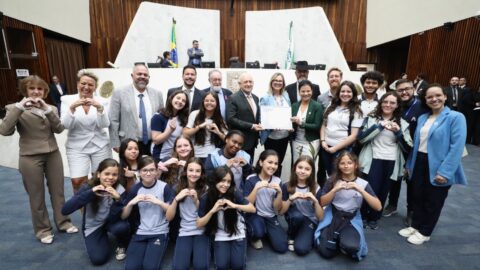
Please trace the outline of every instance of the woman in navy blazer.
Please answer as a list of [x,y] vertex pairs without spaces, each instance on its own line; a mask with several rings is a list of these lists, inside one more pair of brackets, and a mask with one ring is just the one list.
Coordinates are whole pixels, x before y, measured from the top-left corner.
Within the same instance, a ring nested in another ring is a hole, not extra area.
[[438,220],[450,187],[454,184],[463,184],[467,183],[461,163],[466,137],[466,121],[463,114],[449,109],[445,104],[447,97],[444,89],[438,84],[432,84],[419,95],[424,106],[429,108],[430,112],[424,114],[419,117],[414,139],[413,151],[406,165],[407,170],[413,185],[413,208],[412,225],[399,231],[400,235],[406,237],[408,242],[418,245],[430,240],[430,236]]

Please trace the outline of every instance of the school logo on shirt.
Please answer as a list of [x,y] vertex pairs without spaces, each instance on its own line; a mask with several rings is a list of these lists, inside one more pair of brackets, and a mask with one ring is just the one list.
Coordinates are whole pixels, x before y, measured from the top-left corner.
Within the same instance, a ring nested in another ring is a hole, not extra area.
[[412,117],[411,122],[416,122],[416,117]]
[[155,242],[154,241],[154,245],[161,245],[161,243],[160,239],[157,238]]

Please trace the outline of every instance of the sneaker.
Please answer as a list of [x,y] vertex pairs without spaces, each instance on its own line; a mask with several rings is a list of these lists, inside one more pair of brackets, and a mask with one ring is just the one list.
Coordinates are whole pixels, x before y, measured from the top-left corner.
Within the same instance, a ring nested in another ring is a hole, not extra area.
[[294,240],[288,240],[288,250],[292,252],[293,252],[295,251],[294,246]]
[[77,227],[73,225],[64,231],[68,234],[73,234],[78,232],[79,231]]
[[429,236],[425,236],[420,233],[421,232],[416,231],[416,232],[407,238],[407,241],[412,244],[416,245],[420,245],[430,240],[430,238]]
[[414,234],[414,233],[418,231],[414,228],[412,227],[409,227],[402,229],[398,231],[398,234],[404,237],[408,237],[407,238]]
[[116,260],[121,261],[125,259],[126,257],[126,249],[122,247],[117,247],[115,253],[116,255],[115,256]]
[[368,227],[373,230],[377,230],[379,227],[377,221],[368,221],[367,224]]
[[404,224],[408,227],[410,227],[412,223],[412,219],[413,211],[412,213],[411,211],[407,213],[407,217],[404,220]]
[[386,207],[385,208],[383,212],[383,216],[385,217],[389,217],[397,213],[397,207],[395,206],[389,205]]
[[261,240],[259,239],[257,240],[255,240],[250,242],[253,248],[258,250],[263,248],[263,244]]
[[44,244],[51,244],[53,243],[54,235],[52,234],[50,235],[49,235],[40,239],[40,242]]

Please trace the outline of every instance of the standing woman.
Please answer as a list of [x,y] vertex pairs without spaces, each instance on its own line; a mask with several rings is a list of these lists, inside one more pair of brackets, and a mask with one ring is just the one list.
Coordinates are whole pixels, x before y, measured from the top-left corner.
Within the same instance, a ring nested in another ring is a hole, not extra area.
[[289,250],[294,251],[297,255],[302,256],[309,253],[313,246],[313,240],[314,232],[319,220],[323,219],[324,212],[320,202],[321,189],[315,180],[315,165],[313,159],[308,156],[300,156],[294,163],[292,172],[289,182],[282,185],[283,203],[281,210],[281,214],[285,214],[285,218],[288,224],[288,238],[289,236],[288,246]]
[[323,149],[322,154],[323,161],[327,174],[331,175],[333,171],[332,169],[334,160],[337,157],[341,150],[349,150],[357,138],[358,131],[362,124],[363,120],[363,114],[360,108],[360,104],[358,100],[355,85],[350,81],[344,81],[341,85],[330,105],[326,110],[323,116],[323,124],[320,130],[320,137],[321,145]]
[[245,138],[244,134],[238,130],[230,130],[225,137],[225,144],[223,148],[219,149],[218,148],[210,154],[205,162],[205,168],[207,176],[210,177],[215,168],[226,165],[227,167],[231,169],[234,176],[234,181],[237,189],[243,190],[245,178],[252,172],[252,168],[250,164],[250,157],[248,153],[242,150],[241,151]]
[[83,233],[88,256],[93,265],[102,265],[106,263],[110,256],[110,243],[108,237],[108,232],[116,237],[118,244],[116,251],[116,259],[121,260],[125,259],[125,252],[130,236],[130,226],[127,222],[120,219],[120,215],[124,206],[123,202],[126,196],[125,190],[123,186],[119,185],[118,178],[120,167],[118,162],[113,159],[105,159],[99,165],[97,170],[90,181],[82,186],[80,190],[69,200],[65,204],[62,209],[62,213],[66,214],[70,214],[79,209],[85,207],[83,214]]
[[[391,181],[397,181],[402,178],[405,164],[405,157],[409,152],[412,146],[412,141],[409,130],[409,124],[402,118],[402,114],[400,106],[401,99],[394,91],[390,91],[382,96],[375,110],[368,115],[362,126],[358,136],[358,140],[362,145],[362,150],[359,157],[360,165],[360,170],[366,175],[366,179],[380,200],[383,209],[390,188]],[[362,218],[367,221],[367,226],[374,230],[378,228],[377,222],[382,216],[381,212],[376,211],[364,204],[362,208]]]
[[280,186],[282,180],[274,175],[278,167],[278,154],[272,149],[262,151],[255,167],[255,174],[249,176],[246,181],[244,191],[244,195],[248,201],[254,205],[257,210],[255,214],[246,215],[246,218],[250,240],[252,245],[255,249],[259,249],[263,248],[262,238],[267,235],[274,251],[281,253],[285,253],[288,248],[287,234],[281,226],[278,220],[277,213],[279,213],[282,207],[282,190]]
[[[291,108],[291,103],[288,94],[285,90],[285,80],[283,74],[278,72],[273,74],[271,78],[267,95],[261,98],[259,103],[261,107],[262,106],[282,107]],[[276,151],[279,156],[279,167],[275,175],[279,177],[281,176],[282,169],[282,165],[286,152],[288,145],[290,135],[288,130],[264,130],[260,132],[260,141],[262,145],[263,143],[265,149],[271,149]]]
[[68,131],[66,146],[66,154],[69,165],[70,175],[74,193],[78,191],[82,184],[86,182],[88,178],[88,174],[96,171],[99,163],[105,159],[112,157],[112,152],[109,144],[110,140],[107,132],[110,122],[105,108],[101,103],[100,99],[94,96],[98,80],[97,76],[91,72],[84,70],[80,70],[77,75],[77,86],[78,94],[63,96],[61,99],[62,103],[61,107],[62,123]]
[[209,269],[210,251],[210,237],[204,234],[204,228],[199,228],[195,225],[198,218],[199,199],[203,196],[207,189],[206,184],[205,172],[203,166],[203,162],[198,158],[190,158],[186,165],[185,170],[180,179],[180,183],[176,186],[176,195],[168,209],[166,215],[167,219],[172,220],[175,216],[178,209],[180,217],[180,228],[178,237],[176,241],[172,269],[177,270],[187,270],[192,266],[194,270],[205,269]]
[[454,184],[461,184],[466,185],[467,181],[461,163],[461,159],[465,145],[466,135],[466,121],[463,114],[449,109],[445,104],[447,97],[444,89],[438,84],[430,84],[426,90],[421,92],[420,98],[424,106],[431,110],[419,117],[414,139],[413,150],[406,167],[413,185],[413,208],[412,225],[399,231],[400,235],[406,237],[408,242],[416,245],[420,245],[429,240],[439,218],[450,187]]
[[199,158],[204,162],[208,155],[215,150],[215,148],[220,147],[224,144],[225,134],[227,132],[227,128],[220,111],[218,95],[214,92],[210,91],[203,98],[202,104],[199,110],[192,111],[189,116],[187,125],[183,130],[183,135],[192,139],[195,151],[195,157]]
[[189,108],[189,102],[187,96],[184,91],[178,90],[170,95],[166,103],[166,107],[162,109],[152,117],[151,121],[152,137],[152,142],[155,144],[152,152],[152,156],[157,162],[166,158],[169,157],[172,151],[175,140],[182,134],[182,128],[186,126],[188,118]]
[[297,160],[300,155],[307,155],[315,159],[316,159],[320,145],[320,138],[318,130],[319,130],[322,124],[323,106],[319,103],[313,100],[312,99],[313,84],[308,80],[303,80],[299,82],[299,92],[301,99],[299,102],[292,104],[292,116],[291,120],[294,126],[295,132],[293,136],[294,139],[292,143],[292,161]]
[[140,147],[137,141],[129,138],[122,141],[120,145],[119,152],[120,167],[121,167],[119,174],[119,182],[125,189],[128,194],[132,186],[140,181],[138,167],[138,163],[141,157],[140,154]]
[[200,203],[198,211],[197,228],[205,227],[205,232],[207,236],[214,236],[214,255],[216,267],[220,270],[229,269],[238,270],[246,268],[246,231],[244,219],[241,212],[251,213],[255,213],[255,207],[244,197],[240,191],[236,190],[232,172],[227,166],[222,166],[215,169],[212,175],[207,193],[200,199]]
[[359,177],[359,165],[357,157],[353,153],[346,151],[341,151],[335,161],[335,170],[333,175],[325,184],[322,190],[321,205],[326,206],[324,219],[319,224],[314,235],[314,239],[317,249],[321,256],[328,259],[332,258],[341,252],[355,260],[360,260],[367,255],[368,249],[363,230],[361,214],[360,209],[364,201],[371,207],[377,211],[381,211],[381,203],[370,186],[367,181]]
[[52,244],[54,235],[45,202],[45,180],[46,180],[54,215],[55,224],[59,230],[69,233],[75,233],[79,230],[73,226],[69,217],[62,215],[61,210],[64,204],[64,183],[63,164],[54,133],[60,133],[65,129],[61,123],[55,106],[47,105],[43,99],[48,96],[49,87],[45,81],[36,75],[32,75],[20,80],[19,91],[24,97],[20,102],[6,106],[7,113],[0,126],[0,134],[7,136],[13,135],[16,128],[20,136],[19,143],[19,168],[25,189],[29,196],[33,227],[36,236],[43,244]]
[[128,218],[134,209],[139,219],[138,223],[139,225],[129,244],[127,251],[127,257],[125,265],[125,270],[150,269],[161,269],[161,265],[165,254],[168,242],[169,222],[166,218],[165,214],[174,196],[174,191],[164,182],[157,180],[157,165],[153,158],[149,156],[143,156],[139,163],[139,167],[141,182],[135,185],[131,190],[127,196],[127,203],[121,215],[122,219]]

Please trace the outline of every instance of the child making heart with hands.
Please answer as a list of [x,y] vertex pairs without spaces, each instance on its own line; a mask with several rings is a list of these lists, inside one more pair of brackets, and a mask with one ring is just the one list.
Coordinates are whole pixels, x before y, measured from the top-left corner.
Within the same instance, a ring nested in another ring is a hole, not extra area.
[[240,212],[255,213],[255,206],[242,196],[236,187],[232,171],[226,166],[221,166],[214,169],[210,179],[209,186],[207,193],[201,197],[198,212],[197,227],[201,228],[205,227],[205,232],[207,236],[214,236],[214,244],[215,262],[217,269],[245,269],[246,265],[246,231],[244,219]]
[[210,238],[204,232],[204,227],[198,228],[196,225],[198,214],[199,198],[206,192],[206,179],[203,164],[199,158],[190,158],[187,162],[185,169],[176,188],[176,195],[166,213],[166,218],[172,221],[178,210],[180,218],[180,227],[175,246],[172,269],[188,269],[192,266],[195,269],[209,269],[210,251]]
[[294,169],[289,182],[282,185],[283,203],[281,213],[285,214],[285,218],[288,224],[288,234],[289,238],[288,245],[289,250],[293,251],[298,255],[302,256],[307,254],[313,247],[313,237],[315,229],[318,223],[323,217],[323,209],[319,202],[321,193],[320,187],[315,180],[315,165],[313,159],[309,156],[303,155],[298,158],[293,167]]
[[274,175],[278,167],[278,154],[273,150],[265,150],[260,154],[259,159],[255,167],[255,173],[247,177],[244,190],[244,195],[251,203],[255,205],[257,212],[246,217],[248,228],[249,238],[253,247],[260,250],[263,246],[261,239],[267,235],[274,251],[281,253],[285,253],[288,247],[287,240],[287,234],[281,226],[276,215],[282,209],[282,198],[281,179]]
[[358,177],[359,170],[358,160],[356,155],[347,151],[343,151],[339,155],[334,164],[335,172],[322,189],[321,204],[327,206],[325,210],[324,219],[319,223],[314,236],[318,252],[325,258],[331,258],[338,254],[340,250],[352,259],[359,260],[366,256],[368,250],[364,236],[362,219],[359,211],[364,201],[373,209],[379,211],[381,208],[381,203],[367,181]]

